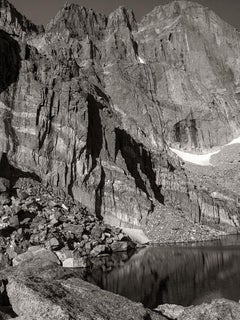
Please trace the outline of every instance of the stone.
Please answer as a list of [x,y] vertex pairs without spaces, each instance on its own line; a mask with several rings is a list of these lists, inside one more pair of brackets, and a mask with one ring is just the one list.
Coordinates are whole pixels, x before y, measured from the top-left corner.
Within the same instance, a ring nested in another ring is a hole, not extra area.
[[127,251],[129,247],[129,243],[126,241],[117,241],[119,242],[115,242],[111,243],[110,247],[111,247],[112,252],[118,252]]
[[29,247],[27,252],[21,254],[15,257],[12,262],[13,266],[16,266],[20,264],[25,263],[33,259],[33,258],[41,260],[46,260],[54,262],[52,263],[60,264],[60,262],[57,257],[56,255],[44,248],[43,247],[33,246],[34,247]]
[[4,253],[6,254],[0,253],[0,268],[3,269],[9,266],[10,264],[10,260],[8,254]]
[[67,211],[70,209],[64,204],[62,204],[62,208]]
[[11,217],[10,216],[9,222],[9,226],[14,228],[18,228],[19,224],[19,221],[17,216],[15,215]]
[[29,194],[26,192],[20,189],[17,189],[17,195],[20,200],[24,200],[28,198]]
[[57,256],[59,260],[63,263],[65,261],[70,258],[73,258],[74,254],[75,253],[71,250],[64,248],[62,249],[54,252]]
[[9,245],[6,250],[6,253],[7,255],[10,260],[15,259],[18,255],[16,251],[16,247],[12,245]]
[[49,245],[51,249],[56,250],[59,248],[60,244],[57,238],[51,238],[49,241]]
[[3,192],[9,191],[10,187],[10,180],[2,177],[0,177],[0,193],[5,193]]
[[91,250],[90,255],[95,256],[99,255],[100,253],[104,253],[106,249],[106,246],[104,245],[98,245],[96,246]]
[[85,234],[84,235],[83,233],[82,238],[84,241],[88,241],[89,240],[89,236]]
[[155,311],[159,312],[164,316],[165,316],[169,319],[178,320],[181,315],[184,312],[185,308],[185,307],[177,305],[171,304],[163,304],[165,305],[161,305],[154,309]]
[[8,192],[4,192],[0,193],[0,204],[4,205],[8,205],[10,203],[9,194]]
[[68,225],[64,226],[64,230],[67,232],[71,232],[73,234],[78,238],[81,238],[82,236],[82,234],[84,230],[83,226],[76,225],[70,224],[66,224]]
[[102,233],[102,229],[101,227],[96,225],[96,226],[93,227],[91,231],[92,238],[93,237],[97,239],[101,237]]
[[75,258],[69,258],[63,261],[63,267],[68,268],[86,268],[87,264],[86,259],[82,257],[78,258],[74,257]]
[[179,315],[178,320],[237,320],[239,319],[240,309],[240,304],[226,299],[218,299],[220,300],[215,300],[213,301],[209,304],[201,304],[203,305],[193,307],[185,308],[184,312]]

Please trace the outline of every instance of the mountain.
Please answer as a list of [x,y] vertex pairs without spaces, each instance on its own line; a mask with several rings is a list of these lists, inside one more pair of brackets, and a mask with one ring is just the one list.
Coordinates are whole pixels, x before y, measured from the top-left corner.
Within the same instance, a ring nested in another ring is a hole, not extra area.
[[46,184],[54,187],[60,192],[68,194],[86,206],[99,217],[112,224],[140,228],[155,219],[157,225],[161,224],[161,212],[168,212],[178,216],[182,215],[193,222],[216,224],[227,228],[239,226],[239,210],[236,205],[238,190],[227,189],[207,172],[197,174],[199,169],[186,167],[168,147],[197,152],[204,152],[227,143],[239,135],[239,94],[240,90],[239,75],[239,48],[240,40],[238,31],[223,21],[208,9],[189,1],[176,1],[164,6],[159,6],[137,23],[131,10],[121,7],[107,17],[80,6],[67,4],[47,26],[45,30],[34,25],[21,15],[6,1],[1,0],[0,62],[1,60],[0,95],[0,129],[1,175],[7,177],[9,166],[34,174]]

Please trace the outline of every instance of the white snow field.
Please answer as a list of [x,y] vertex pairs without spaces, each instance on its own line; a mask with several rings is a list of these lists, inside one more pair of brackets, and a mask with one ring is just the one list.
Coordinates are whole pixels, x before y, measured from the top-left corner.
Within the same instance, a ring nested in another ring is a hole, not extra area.
[[179,157],[183,160],[197,165],[204,166],[212,166],[211,161],[210,163],[211,156],[220,152],[224,147],[235,144],[240,144],[240,135],[239,137],[234,139],[229,143],[221,147],[217,151],[205,154],[194,154],[187,152],[181,151],[177,149],[171,148],[169,149],[172,151]]
[[125,234],[129,236],[132,240],[137,242],[141,244],[146,244],[151,242],[149,238],[144,234],[143,230],[139,229],[125,228],[121,228]]
[[232,140],[231,142],[226,145],[226,146],[229,145],[236,144],[240,144],[240,135],[239,137]]
[[215,154],[219,153],[220,150],[206,154],[194,154],[186,152],[181,151],[173,148],[170,148],[171,150],[172,151],[179,156],[182,160],[195,164],[203,166],[209,166],[211,165],[210,160],[211,156]]

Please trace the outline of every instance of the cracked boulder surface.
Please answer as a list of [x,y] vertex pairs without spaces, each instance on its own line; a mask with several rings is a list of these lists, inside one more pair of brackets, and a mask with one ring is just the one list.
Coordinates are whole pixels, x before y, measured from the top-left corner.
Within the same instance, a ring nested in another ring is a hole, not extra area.
[[123,319],[140,320],[164,320],[166,318],[150,310],[144,308],[141,303],[136,303],[118,295],[104,291],[94,285],[81,280],[81,271],[76,271],[62,268],[56,263],[41,256],[37,256],[30,261],[21,263],[18,267],[4,270],[0,276],[3,279],[7,297],[9,300],[8,305],[10,305],[15,315],[8,318],[36,320],[48,319],[49,320],[57,320],[61,319],[66,320],[99,319],[104,320],[111,319],[119,320]]
[[110,224],[139,228],[145,224],[149,217],[160,209],[184,212],[187,218],[197,223],[209,223],[224,226],[232,232],[239,226],[239,209],[234,205],[237,192],[231,191],[231,200],[212,197],[207,185],[201,188],[182,166],[169,149],[168,145],[185,149],[204,150],[226,143],[238,134],[239,114],[238,108],[239,96],[238,50],[239,37],[238,32],[207,9],[194,3],[183,1],[175,1],[168,5],[158,7],[137,23],[131,10],[121,7],[107,16],[76,5],[66,4],[45,29],[35,26],[18,12],[5,0],[0,0],[1,15],[0,54],[1,61],[0,94],[0,155],[14,167],[35,175],[45,184],[50,185],[80,202],[99,218]]

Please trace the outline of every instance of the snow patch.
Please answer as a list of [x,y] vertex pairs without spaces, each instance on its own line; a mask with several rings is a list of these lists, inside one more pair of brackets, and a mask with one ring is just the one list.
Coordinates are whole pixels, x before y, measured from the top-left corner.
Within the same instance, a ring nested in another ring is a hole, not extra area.
[[211,166],[210,160],[211,156],[220,152],[220,150],[206,154],[193,154],[186,152],[181,151],[173,148],[170,148],[172,152],[173,151],[176,154],[183,160],[187,162],[188,162],[202,166]]
[[146,64],[146,61],[142,58],[138,56],[138,61],[142,64]]
[[236,138],[231,141],[231,142],[226,145],[227,146],[228,145],[237,144],[238,143],[239,145],[240,141],[240,136]]
[[125,228],[121,228],[124,233],[129,236],[132,240],[137,242],[141,244],[146,244],[151,242],[149,238],[144,234],[143,230],[139,229]]
[[212,166],[212,164],[210,162],[211,156],[220,152],[224,147],[235,144],[240,144],[240,136],[231,141],[230,143],[226,144],[217,150],[217,151],[205,154],[194,154],[187,152],[182,151],[172,148],[169,149],[174,152],[177,155],[183,160],[187,162],[188,162],[202,166]]

